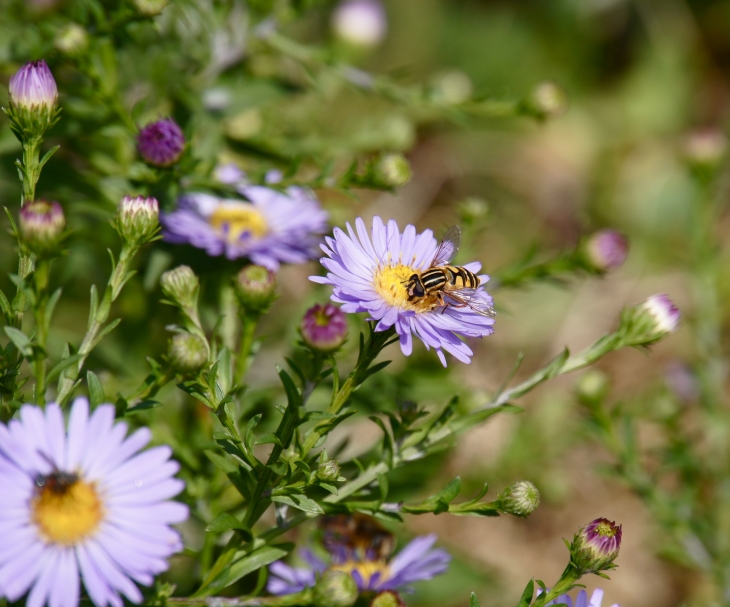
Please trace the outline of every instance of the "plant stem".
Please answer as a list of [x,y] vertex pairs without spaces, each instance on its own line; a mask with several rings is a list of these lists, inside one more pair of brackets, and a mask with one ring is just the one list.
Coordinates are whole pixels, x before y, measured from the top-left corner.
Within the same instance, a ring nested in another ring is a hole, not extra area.
[[37,264],[34,274],[35,290],[35,304],[33,308],[35,319],[35,342],[33,366],[36,380],[34,390],[36,405],[45,406],[45,395],[46,387],[45,382],[46,360],[47,356],[46,349],[48,326],[46,315],[47,311],[50,261],[46,259],[40,259]]
[[531,607],[541,607],[562,594],[569,592],[574,586],[577,581],[581,578],[581,573],[572,564],[568,564],[560,578],[548,592],[538,595]]
[[235,385],[240,386],[244,383],[248,369],[252,359],[252,350],[254,342],[255,331],[260,317],[246,313],[243,309],[239,315],[242,327],[241,332],[241,340],[238,358],[237,357],[234,379]]

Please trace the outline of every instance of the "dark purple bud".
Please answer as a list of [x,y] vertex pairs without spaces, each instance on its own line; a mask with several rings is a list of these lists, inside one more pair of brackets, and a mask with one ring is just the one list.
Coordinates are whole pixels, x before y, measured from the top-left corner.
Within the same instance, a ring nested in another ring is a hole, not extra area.
[[622,527],[604,518],[598,518],[582,528],[574,538],[570,547],[572,564],[583,573],[594,573],[613,568],[613,562],[619,553],[622,537]]
[[348,329],[345,314],[337,307],[329,303],[323,306],[318,303],[306,312],[301,322],[300,329],[303,340],[311,349],[324,353],[330,353],[336,350],[344,343]]
[[174,120],[168,118],[148,124],[140,131],[137,137],[137,148],[139,153],[149,164],[160,167],[166,167],[175,163],[182,155],[185,145],[185,139],[181,129]]

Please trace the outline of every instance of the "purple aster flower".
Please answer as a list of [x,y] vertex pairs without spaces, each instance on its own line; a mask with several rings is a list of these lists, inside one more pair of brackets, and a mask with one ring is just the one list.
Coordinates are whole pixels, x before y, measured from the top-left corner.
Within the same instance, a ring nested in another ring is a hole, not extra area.
[[58,93],[57,85],[49,68],[44,60],[27,63],[15,74],[9,80],[9,101],[12,106],[26,109],[43,108],[53,109],[57,103]]
[[[570,595],[565,594],[559,596],[555,599],[547,603],[546,606],[553,605],[564,604],[570,607],[601,607],[604,594],[603,589],[595,589],[589,600],[585,590],[581,590],[578,595],[574,604]],[[619,607],[616,603],[611,607]]]
[[625,261],[628,255],[628,241],[622,234],[615,230],[609,229],[605,229],[597,232],[590,236],[585,244],[585,252],[587,260],[590,266],[597,271],[602,273],[620,267]]
[[99,607],[123,607],[122,595],[137,604],[144,598],[134,582],[150,586],[156,575],[168,568],[167,557],[182,549],[181,537],[169,525],[185,520],[189,514],[185,505],[167,500],[183,490],[183,482],[173,477],[180,466],[170,459],[171,449],[165,446],[139,452],[149,441],[152,433],[145,427],[126,438],[127,424],[114,422],[114,406],[101,404],[90,416],[87,399],[74,400],[66,429],[60,406],[52,403],[44,410],[27,404],[20,409],[20,418],[0,427],[0,595],[14,602],[28,592],[27,607],[41,607],[46,603],[59,607],[78,607],[81,579],[90,598]]
[[224,255],[230,259],[247,257],[252,263],[277,271],[281,263],[303,263],[314,257],[320,234],[327,229],[327,214],[312,193],[302,188],[290,187],[284,193],[262,186],[243,186],[239,191],[249,200],[221,199],[208,194],[194,193],[184,196],[179,202],[177,210],[162,215],[163,234],[166,241],[177,244],[186,243],[205,250],[211,256]]
[[305,313],[300,326],[301,334],[305,343],[313,349],[325,353],[337,350],[343,343],[347,335],[347,323],[344,313],[337,307],[329,303],[323,306],[317,303]]
[[415,538],[400,552],[390,560],[379,559],[373,555],[367,556],[346,550],[332,552],[332,563],[328,564],[307,550],[301,552],[309,568],[293,568],[280,561],[270,565],[270,575],[266,588],[271,594],[282,595],[301,591],[305,588],[314,586],[318,575],[329,569],[350,572],[360,591],[373,591],[394,590],[405,587],[414,582],[428,580],[444,572],[452,558],[444,549],[431,549],[437,538],[435,534]]
[[[382,331],[394,326],[400,338],[401,349],[406,356],[412,353],[412,335],[422,340],[428,348],[434,347],[444,367],[446,365],[445,350],[464,363],[469,363],[473,352],[459,337],[482,337],[493,333],[494,319],[448,299],[443,306],[434,295],[410,300],[406,286],[411,276],[430,267],[439,248],[431,230],[427,230],[417,235],[414,225],[408,225],[402,233],[392,218],[385,227],[380,217],[375,216],[370,235],[361,217],[356,220],[356,233],[348,223],[346,233],[338,228],[334,229],[334,238],[327,237],[322,249],[329,256],[321,259],[322,265],[329,271],[326,277],[310,276],[311,281],[334,286],[331,300],[342,304],[342,311],[350,313],[369,312],[371,319],[379,321],[375,330]],[[492,300],[480,285],[474,292],[486,308],[491,309]],[[474,274],[481,269],[481,263],[473,262],[462,266]],[[480,275],[481,285],[490,279],[487,275]]]
[[141,129],[137,137],[137,149],[143,159],[154,166],[165,167],[172,165],[181,157],[185,146],[185,140],[182,130],[173,119],[167,118],[149,124]]

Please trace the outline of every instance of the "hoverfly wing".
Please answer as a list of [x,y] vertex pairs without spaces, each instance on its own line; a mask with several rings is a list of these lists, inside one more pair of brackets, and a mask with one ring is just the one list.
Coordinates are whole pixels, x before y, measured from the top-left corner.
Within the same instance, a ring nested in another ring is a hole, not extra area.
[[447,290],[444,294],[461,306],[469,307],[472,311],[482,316],[489,317],[495,317],[495,312],[491,304],[490,298],[483,292],[470,288],[461,288],[463,289]]
[[450,262],[459,250],[461,237],[461,231],[459,226],[455,225],[448,230],[444,236],[429,267],[436,267],[446,265]]

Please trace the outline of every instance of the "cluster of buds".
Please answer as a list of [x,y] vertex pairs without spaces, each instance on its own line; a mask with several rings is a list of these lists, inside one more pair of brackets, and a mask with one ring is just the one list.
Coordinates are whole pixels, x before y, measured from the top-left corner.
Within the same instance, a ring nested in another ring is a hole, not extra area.
[[194,373],[200,370],[205,365],[208,360],[209,354],[207,343],[199,336],[185,332],[177,332],[170,341],[168,349],[168,358],[173,368],[178,372],[184,374]]
[[276,281],[275,274],[265,267],[256,265],[249,265],[242,268],[234,280],[234,289],[241,307],[245,313],[254,316],[260,316],[268,310],[276,299]]
[[658,294],[650,297],[643,302],[623,312],[618,334],[623,344],[627,346],[647,346],[659,341],[675,331],[678,326],[681,314],[678,309],[666,294]]
[[155,238],[159,229],[159,206],[156,198],[136,196],[138,197],[125,196],[120,202],[114,219],[113,224],[124,241],[131,246],[142,246]]
[[185,138],[181,129],[173,119],[167,118],[149,124],[140,130],[137,137],[137,149],[142,158],[151,165],[157,167],[169,167],[179,160],[185,148]]
[[515,482],[505,489],[499,496],[498,500],[501,511],[520,517],[527,517],[539,507],[540,501],[540,495],[539,491],[535,485],[529,481],[524,480]]
[[57,121],[59,111],[57,106],[58,96],[58,91],[56,83],[50,70],[44,60],[26,63],[9,81],[9,108],[4,110],[9,117],[11,128],[21,142],[27,139],[38,139]]
[[569,546],[571,558],[571,563],[580,575],[591,573],[598,573],[615,568],[614,561],[619,553],[622,537],[622,527],[602,517],[593,521],[581,529],[575,536]]
[[19,218],[19,231],[22,242],[30,251],[40,257],[52,255],[57,251],[63,239],[66,222],[62,207],[56,202],[49,202],[42,200],[37,200],[23,206],[20,211]]
[[316,304],[305,313],[300,325],[300,331],[304,344],[314,351],[323,354],[329,354],[338,350],[346,340],[348,329],[345,314],[337,307],[330,303],[324,305]]
[[628,240],[619,232],[612,229],[604,229],[596,232],[588,237],[581,248],[584,264],[588,270],[601,274],[611,271],[623,265],[628,255]]

